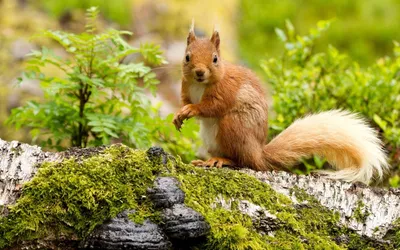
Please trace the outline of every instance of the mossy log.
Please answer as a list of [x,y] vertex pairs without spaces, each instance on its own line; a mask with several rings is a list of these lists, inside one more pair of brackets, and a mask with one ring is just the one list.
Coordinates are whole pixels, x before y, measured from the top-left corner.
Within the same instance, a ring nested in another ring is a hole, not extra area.
[[400,249],[400,190],[374,188],[363,185],[330,180],[318,175],[301,176],[285,172],[257,172],[247,169],[203,169],[182,163],[179,158],[166,154],[161,148],[152,148],[148,151],[134,150],[122,145],[87,149],[73,149],[59,153],[44,152],[38,147],[15,142],[7,142],[0,139],[0,249],[188,249],[193,248],[204,249]]

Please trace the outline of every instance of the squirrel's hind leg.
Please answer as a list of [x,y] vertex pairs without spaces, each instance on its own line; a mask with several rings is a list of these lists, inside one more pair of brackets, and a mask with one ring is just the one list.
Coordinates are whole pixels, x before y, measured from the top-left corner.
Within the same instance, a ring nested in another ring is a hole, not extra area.
[[191,163],[196,166],[209,167],[215,167],[220,168],[223,166],[228,166],[232,167],[236,165],[235,164],[232,160],[226,158],[220,157],[213,157],[207,160],[208,161],[196,160],[192,161]]

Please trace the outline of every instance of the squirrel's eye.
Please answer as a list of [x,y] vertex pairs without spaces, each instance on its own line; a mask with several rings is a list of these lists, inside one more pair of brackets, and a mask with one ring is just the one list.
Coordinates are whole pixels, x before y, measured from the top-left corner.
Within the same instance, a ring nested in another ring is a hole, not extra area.
[[214,55],[213,62],[214,63],[216,64],[218,61],[218,59],[217,55]]
[[185,58],[186,62],[189,62],[190,61],[190,57],[188,53]]

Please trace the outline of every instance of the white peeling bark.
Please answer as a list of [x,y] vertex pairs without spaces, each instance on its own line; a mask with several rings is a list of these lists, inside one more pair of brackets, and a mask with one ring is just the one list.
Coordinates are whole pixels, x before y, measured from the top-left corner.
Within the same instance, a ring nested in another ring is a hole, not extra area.
[[43,152],[40,147],[32,146],[15,141],[9,142],[0,139],[0,205],[6,205],[13,204],[18,196],[19,191],[23,183],[31,179],[37,171],[37,166],[44,161],[53,161],[57,158],[57,154],[48,152]]
[[[358,234],[367,236],[376,239],[382,239],[390,228],[392,223],[400,217],[400,189],[394,189],[386,190],[378,188],[372,188],[362,184],[354,184],[325,178],[322,176],[301,176],[285,172],[257,172],[247,169],[241,171],[253,176],[262,181],[270,185],[276,191],[290,197],[293,202],[298,202],[294,196],[290,194],[292,189],[296,187],[302,189],[308,194],[314,197],[324,206],[331,210],[339,212],[341,223],[347,227],[356,231]],[[355,213],[357,207],[361,208],[361,212],[365,217],[365,221],[357,221]],[[362,201],[363,207],[359,206]]]

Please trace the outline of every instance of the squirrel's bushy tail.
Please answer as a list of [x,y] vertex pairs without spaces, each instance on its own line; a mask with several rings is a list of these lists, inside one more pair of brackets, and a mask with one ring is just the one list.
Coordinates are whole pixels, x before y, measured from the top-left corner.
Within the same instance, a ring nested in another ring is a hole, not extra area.
[[333,110],[305,117],[296,121],[264,147],[263,151],[265,159],[269,165],[291,166],[303,158],[309,157],[313,155],[318,155],[323,157],[338,171],[323,171],[329,178],[340,179],[353,182],[358,181],[368,184],[374,175],[381,179],[383,175],[389,168],[382,144],[374,130],[362,119],[356,115],[345,111]]

